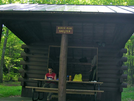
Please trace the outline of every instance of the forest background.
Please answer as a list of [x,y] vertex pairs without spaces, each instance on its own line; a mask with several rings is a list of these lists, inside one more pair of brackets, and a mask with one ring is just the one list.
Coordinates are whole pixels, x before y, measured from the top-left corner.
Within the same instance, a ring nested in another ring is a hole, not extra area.
[[[21,40],[17,37],[9,30],[3,24],[2,37],[0,45],[0,68],[3,68],[3,80],[6,81],[14,80],[17,81],[20,76],[19,72],[18,72],[20,68],[22,68],[21,64],[20,66],[20,61],[22,60],[21,56],[21,52],[24,51],[21,49],[21,45],[24,44]],[[22,3],[43,4],[69,4],[94,5],[120,5],[129,6],[134,5],[134,0],[0,0],[0,5],[15,3],[19,3],[24,4]],[[125,47],[127,49],[127,53],[123,55],[128,58],[128,61],[123,64],[128,66],[128,70],[124,71],[126,75],[127,74],[128,74],[128,78],[126,82],[130,84],[132,86],[134,83],[134,43],[134,35],[132,35],[126,44]],[[1,83],[3,81],[1,80],[0,80]]]

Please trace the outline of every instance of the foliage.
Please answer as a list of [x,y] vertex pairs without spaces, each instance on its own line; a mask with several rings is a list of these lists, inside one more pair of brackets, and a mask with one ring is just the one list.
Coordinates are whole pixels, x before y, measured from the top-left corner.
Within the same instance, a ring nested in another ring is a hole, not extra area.
[[17,73],[11,72],[7,74],[4,73],[3,76],[3,80],[6,81],[18,81],[19,76],[20,78],[20,73]]
[[128,74],[128,83],[132,85],[133,83],[134,85],[134,43],[133,45],[134,41],[134,36],[133,34],[127,42],[125,46],[126,50],[127,48],[127,53],[123,55],[126,57],[127,57],[128,60],[129,61],[125,62],[125,66],[126,64],[128,66],[128,70],[124,72],[127,74]]
[[[9,32],[8,38],[7,42],[5,54],[4,61],[4,68],[3,66],[4,75],[3,73],[4,80],[8,81],[6,80],[17,80],[18,77],[20,77],[20,73],[19,75],[18,71],[21,67],[20,63],[20,59],[21,61],[22,59],[20,55],[22,51],[21,46],[23,43],[21,40],[10,31]],[[6,27],[4,26],[3,28],[2,39],[0,47],[0,58],[2,54],[3,42],[4,44],[4,38],[8,36],[5,36],[6,32]]]
[[134,87],[127,87],[129,88],[124,88],[123,90],[122,97],[122,101],[133,101],[134,99],[134,95],[133,97],[134,93]]
[[[5,97],[13,96],[20,95],[21,95],[21,87],[19,82],[11,83],[13,82],[8,82],[8,83],[0,84],[0,98]],[[6,85],[8,84],[8,86]],[[19,86],[18,87],[18,85],[19,85]]]
[[76,4],[91,5],[134,5],[134,0],[2,0],[1,2],[0,0],[0,4],[16,3],[31,3],[46,4]]

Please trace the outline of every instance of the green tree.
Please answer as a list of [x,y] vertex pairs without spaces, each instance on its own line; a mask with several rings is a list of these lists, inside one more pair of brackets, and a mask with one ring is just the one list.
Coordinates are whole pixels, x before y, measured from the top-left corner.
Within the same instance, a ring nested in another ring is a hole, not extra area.
[[5,36],[3,47],[2,54],[1,55],[1,59],[0,72],[0,83],[3,83],[3,72],[4,60],[5,53],[7,41],[8,35],[8,29],[6,27],[6,33],[4,34]]
[[134,43],[133,45],[134,41],[134,36],[133,34],[126,44],[125,47],[127,49],[127,53],[123,56],[126,56],[128,59],[129,60],[125,63],[128,67],[128,71],[126,71],[124,72],[128,74],[128,81],[131,85],[134,84]]
[[91,5],[134,5],[134,0],[0,0],[0,4],[4,4],[15,3],[32,3],[47,4],[76,4]]
[[[20,64],[20,60],[22,59],[20,55],[22,51],[21,46],[23,44],[24,44],[22,41],[9,30],[8,31],[6,27],[4,27],[3,30],[4,30],[2,35],[2,39],[0,49],[1,49],[0,52],[0,56],[2,57],[1,60],[1,70],[3,69],[5,70],[4,75],[5,78],[10,79],[12,75],[9,74],[13,74],[16,69],[16,72],[19,68],[20,70],[21,65]],[[0,76],[1,78],[3,77],[1,76]],[[7,39],[8,36],[8,41]],[[2,51],[3,49],[3,53]]]

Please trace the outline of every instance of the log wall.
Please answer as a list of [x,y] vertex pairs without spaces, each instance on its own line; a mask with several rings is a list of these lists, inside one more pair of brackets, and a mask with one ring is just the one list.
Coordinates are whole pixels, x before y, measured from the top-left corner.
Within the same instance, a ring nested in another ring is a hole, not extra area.
[[[100,82],[104,82],[100,89],[105,91],[100,95],[97,96],[101,96],[99,100],[100,101],[121,101],[121,91],[122,93],[124,87],[127,87],[127,84],[123,83],[124,79],[127,79],[127,75],[123,74],[123,70],[125,70],[128,68],[125,66],[123,66],[123,62],[127,61],[127,59],[122,57],[123,53],[127,53],[125,49],[121,50],[117,48],[111,48],[111,49],[107,47],[103,48],[101,47],[97,47],[98,49],[98,64],[97,68],[98,68],[97,74],[97,78]],[[42,45],[36,44],[38,45],[22,45],[23,50],[24,48],[24,53],[21,54],[23,58],[23,62],[22,60],[21,63],[23,66],[23,70],[20,70],[22,77],[20,80],[22,81],[22,96],[29,97],[32,95],[31,90],[23,88],[25,87],[23,86],[37,86],[37,82],[29,80],[33,78],[38,78],[43,79],[45,75],[47,72],[47,67],[49,66],[53,66],[54,72],[56,72],[58,78],[59,68],[59,61],[58,63],[59,57],[59,48],[49,48],[49,45]],[[67,74],[73,76],[78,73],[81,73],[83,77],[83,81],[87,81],[89,80],[90,72],[91,64],[92,57],[96,54],[96,52],[92,50],[82,53],[82,51],[78,49],[78,53],[71,49],[69,49],[68,53],[68,57]],[[93,87],[94,86],[85,84],[86,85],[76,84],[67,84],[67,88],[78,89],[93,89]],[[67,95],[67,99],[93,99],[93,97],[91,96],[76,95],[72,97],[72,95]],[[80,62],[79,60],[82,56],[79,54],[83,54],[82,58],[83,57],[86,57],[88,61],[85,64]]]
[[32,96],[32,91],[31,89],[27,89],[23,87],[26,86],[37,86],[37,82],[30,80],[31,79],[37,78],[44,79],[46,72],[47,74],[48,60],[48,54],[49,50],[48,52],[49,46],[47,45],[32,45],[26,46],[28,45],[22,45],[22,49],[24,49],[24,52],[20,55],[23,57],[23,61],[20,62],[21,65],[23,65],[23,69],[21,70],[20,71],[20,72],[22,76],[22,78],[18,79],[21,81],[22,87],[22,96],[23,96],[27,97]]

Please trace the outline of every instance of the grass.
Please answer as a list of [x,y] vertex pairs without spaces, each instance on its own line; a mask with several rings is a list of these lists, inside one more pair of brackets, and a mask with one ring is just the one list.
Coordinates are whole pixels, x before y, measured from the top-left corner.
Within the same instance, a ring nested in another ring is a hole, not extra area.
[[134,101],[134,86],[132,87],[124,88],[122,94],[122,101]]
[[2,84],[0,84],[0,98],[4,97],[15,96],[20,96],[21,94],[21,89],[20,82],[5,82]]
[[[0,98],[4,97],[15,96],[20,96],[21,94],[21,89],[20,82],[5,82],[2,84],[0,84]],[[122,101],[134,101],[134,86],[132,87],[124,88],[122,94]]]

